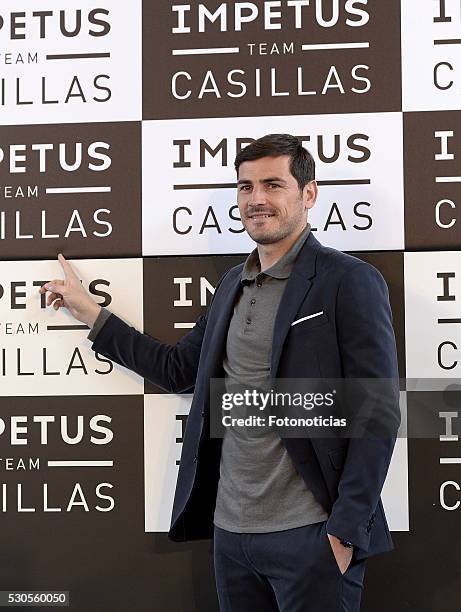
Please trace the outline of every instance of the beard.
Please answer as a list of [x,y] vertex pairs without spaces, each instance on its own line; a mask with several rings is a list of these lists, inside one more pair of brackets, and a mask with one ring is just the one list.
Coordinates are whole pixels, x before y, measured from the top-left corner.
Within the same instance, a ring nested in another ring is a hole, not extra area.
[[299,213],[288,218],[281,220],[277,212],[266,225],[273,224],[273,227],[266,227],[265,224],[258,228],[249,229],[248,225],[252,224],[250,219],[248,224],[244,223],[245,230],[255,243],[263,245],[277,243],[293,233],[305,224],[305,212],[302,206],[302,202],[300,199]]

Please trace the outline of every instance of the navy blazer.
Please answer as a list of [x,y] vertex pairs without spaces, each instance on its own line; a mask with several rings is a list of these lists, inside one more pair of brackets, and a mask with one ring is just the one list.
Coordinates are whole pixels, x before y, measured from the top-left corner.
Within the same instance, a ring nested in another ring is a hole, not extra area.
[[[371,378],[394,379],[391,401],[386,402],[387,421],[393,424],[391,436],[378,438],[281,438],[297,470],[311,491],[328,513],[327,531],[355,544],[357,558],[363,558],[394,548],[380,497],[391,458],[400,421],[397,355],[387,286],[381,274],[371,265],[334,249],[322,246],[311,232],[299,253],[285,288],[275,319],[271,359],[271,377],[290,378]],[[136,330],[112,313],[91,345],[93,350],[130,369],[170,392],[195,391],[185,430],[169,535],[175,541],[209,538],[213,536],[213,519],[218,481],[222,440],[209,437],[209,379],[223,377],[222,365],[228,327],[234,304],[240,290],[243,263],[229,270],[219,282],[206,314],[200,317],[192,330],[173,347]],[[320,311],[324,314],[291,326],[293,321]]]

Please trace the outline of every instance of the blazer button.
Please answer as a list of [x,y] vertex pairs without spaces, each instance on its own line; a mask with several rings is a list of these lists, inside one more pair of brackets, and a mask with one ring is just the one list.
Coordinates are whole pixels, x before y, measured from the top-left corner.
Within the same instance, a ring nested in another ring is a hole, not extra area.
[[198,458],[197,455],[195,455],[193,461],[195,463],[197,463]]

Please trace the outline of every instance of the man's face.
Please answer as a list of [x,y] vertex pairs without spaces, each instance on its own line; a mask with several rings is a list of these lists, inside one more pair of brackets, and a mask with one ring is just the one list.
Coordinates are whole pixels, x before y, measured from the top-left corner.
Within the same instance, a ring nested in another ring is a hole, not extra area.
[[238,192],[237,201],[243,225],[250,236],[258,244],[273,244],[302,229],[306,222],[306,210],[314,205],[317,192],[315,181],[310,183],[301,191],[296,180],[290,172],[290,156],[285,155],[276,157],[264,157],[257,160],[244,162],[239,166],[238,181]]

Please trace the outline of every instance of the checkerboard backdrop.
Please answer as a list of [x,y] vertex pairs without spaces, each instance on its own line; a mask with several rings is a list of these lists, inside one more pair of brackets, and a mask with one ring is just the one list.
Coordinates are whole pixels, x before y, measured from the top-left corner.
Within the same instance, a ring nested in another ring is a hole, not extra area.
[[[403,424],[382,496],[397,550],[369,561],[362,609],[368,612],[459,611],[461,479],[458,413],[461,371],[461,168],[461,8],[459,0],[300,0],[172,3],[165,0],[132,0],[129,5],[102,0],[79,0],[70,7],[56,0],[6,0],[0,10],[0,590],[70,590],[70,610],[119,612],[177,610],[204,612],[217,610],[210,541],[173,545],[166,536],[190,397],[169,395],[91,350],[86,329],[65,312],[47,307],[37,288],[47,280],[63,276],[55,256],[62,251],[96,300],[138,328],[172,344],[188,331],[207,305],[218,280],[228,268],[243,261],[253,246],[240,224],[235,194],[234,154],[254,139],[269,132],[295,133],[316,157],[321,194],[309,218],[318,240],[367,260],[381,270],[389,286],[399,355]],[[411,437],[413,419],[431,413],[433,437]]]

